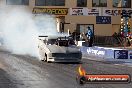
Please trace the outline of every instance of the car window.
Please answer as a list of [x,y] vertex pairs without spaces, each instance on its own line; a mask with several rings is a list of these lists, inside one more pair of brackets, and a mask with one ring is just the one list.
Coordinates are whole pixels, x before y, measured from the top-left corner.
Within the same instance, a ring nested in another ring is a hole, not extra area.
[[56,44],[56,39],[50,39],[47,41],[47,45],[51,45]]

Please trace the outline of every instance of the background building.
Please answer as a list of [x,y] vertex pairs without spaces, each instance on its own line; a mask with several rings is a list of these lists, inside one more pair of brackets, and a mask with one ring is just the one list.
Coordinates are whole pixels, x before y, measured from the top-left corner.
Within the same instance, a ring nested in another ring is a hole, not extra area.
[[58,28],[57,30],[61,32],[68,32],[69,29],[71,33],[75,30],[79,33],[86,33],[87,31],[87,27],[90,26],[93,30],[95,35],[107,36],[111,36],[114,32],[120,32],[121,17],[120,14],[123,11],[121,10],[126,11],[131,14],[132,14],[132,1],[130,0],[124,0],[124,3],[122,3],[122,0],[0,0],[0,5],[3,6],[7,6],[11,8],[16,7],[18,8],[23,7],[29,9],[31,13],[36,14],[46,14],[55,15],[56,19],[57,27]]

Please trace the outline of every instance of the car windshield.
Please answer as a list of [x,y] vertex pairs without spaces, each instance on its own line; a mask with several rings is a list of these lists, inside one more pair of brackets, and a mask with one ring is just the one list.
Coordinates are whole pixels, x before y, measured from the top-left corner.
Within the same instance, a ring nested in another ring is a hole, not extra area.
[[45,43],[48,45],[54,45],[55,43],[55,45],[68,47],[70,45],[75,45],[75,42],[73,40],[69,39],[57,38],[59,39],[52,39],[44,40],[44,44]]
[[59,40],[58,43],[59,46],[67,46],[65,47],[69,46],[69,41],[67,40]]
[[50,39],[47,41],[47,45],[51,45],[56,44],[56,39]]

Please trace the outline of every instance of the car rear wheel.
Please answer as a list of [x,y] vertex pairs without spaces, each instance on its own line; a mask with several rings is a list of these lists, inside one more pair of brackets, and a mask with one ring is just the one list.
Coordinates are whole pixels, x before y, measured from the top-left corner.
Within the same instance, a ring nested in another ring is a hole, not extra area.
[[47,55],[45,53],[44,60],[46,63],[47,61]]

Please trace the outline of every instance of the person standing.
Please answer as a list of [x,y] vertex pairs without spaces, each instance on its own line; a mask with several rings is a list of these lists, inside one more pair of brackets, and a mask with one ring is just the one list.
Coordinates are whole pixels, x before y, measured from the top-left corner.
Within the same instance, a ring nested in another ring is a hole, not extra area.
[[88,26],[87,37],[89,41],[89,45],[87,46],[92,47],[93,43],[93,33],[92,29]]

